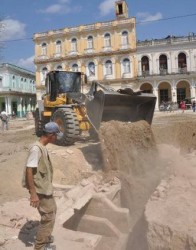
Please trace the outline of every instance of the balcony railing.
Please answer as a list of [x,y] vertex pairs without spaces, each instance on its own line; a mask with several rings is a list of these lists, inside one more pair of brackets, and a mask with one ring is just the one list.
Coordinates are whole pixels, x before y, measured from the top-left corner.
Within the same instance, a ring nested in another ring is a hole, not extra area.
[[121,44],[120,48],[121,50],[128,49],[130,48],[130,44]]
[[106,52],[109,51],[107,52],[112,51],[112,47],[110,46],[104,46],[103,49],[104,52]]
[[160,75],[164,75],[168,74],[168,69],[160,69]]
[[163,39],[155,39],[151,40],[139,41],[137,42],[137,46],[138,48],[143,47],[163,45],[165,45],[169,43],[171,44],[174,43],[187,43],[192,41],[196,41],[196,36],[186,36],[184,37],[171,37]]
[[84,53],[88,54],[89,53],[94,53],[94,48],[86,48],[85,50],[84,48]]
[[145,70],[147,71],[139,71],[138,73],[138,77],[144,77],[157,76],[172,75],[189,74],[196,74],[196,69],[192,70],[193,71],[188,71],[186,67],[184,68],[172,68],[171,71],[168,71],[168,69],[160,69],[158,73],[150,73],[152,72]]
[[187,72],[187,67],[183,67],[185,68],[178,68],[178,73],[182,74],[186,74]]

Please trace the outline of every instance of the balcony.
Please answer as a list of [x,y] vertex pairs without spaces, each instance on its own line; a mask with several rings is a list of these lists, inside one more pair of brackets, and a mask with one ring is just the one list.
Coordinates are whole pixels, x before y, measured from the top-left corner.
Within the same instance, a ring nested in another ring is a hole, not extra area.
[[94,48],[88,48],[84,50],[84,53],[87,54],[94,53],[94,51],[95,53]]
[[110,46],[104,46],[103,49],[104,52],[108,52],[112,51],[112,47]]
[[125,73],[123,73],[122,76],[122,78],[131,78],[131,73],[129,72]]
[[62,54],[60,53],[54,53],[53,56],[53,58],[58,58],[62,57]]
[[120,48],[121,50],[125,50],[130,48],[130,44],[121,44]]
[[105,74],[104,77],[104,79],[109,80],[110,79],[114,79],[114,75],[112,74]]
[[178,73],[181,74],[186,74],[187,72],[187,67],[183,67],[185,68],[178,68]]
[[74,50],[70,51],[68,54],[71,56],[77,56],[78,55],[78,51]]
[[49,59],[49,57],[45,55],[40,55],[36,57],[35,56],[35,61],[41,61]]
[[160,69],[160,75],[167,75],[168,73],[168,69]]
[[150,74],[149,70],[144,70],[146,71],[142,71],[142,76],[145,77],[149,76]]

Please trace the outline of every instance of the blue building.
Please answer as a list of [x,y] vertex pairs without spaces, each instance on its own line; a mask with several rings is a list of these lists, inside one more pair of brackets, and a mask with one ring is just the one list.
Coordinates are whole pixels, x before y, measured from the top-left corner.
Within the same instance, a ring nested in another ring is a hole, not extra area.
[[15,113],[17,117],[21,117],[25,116],[27,112],[35,111],[36,101],[36,90],[35,77],[35,73],[20,67],[7,63],[2,63],[0,66],[0,111],[5,110],[9,115]]

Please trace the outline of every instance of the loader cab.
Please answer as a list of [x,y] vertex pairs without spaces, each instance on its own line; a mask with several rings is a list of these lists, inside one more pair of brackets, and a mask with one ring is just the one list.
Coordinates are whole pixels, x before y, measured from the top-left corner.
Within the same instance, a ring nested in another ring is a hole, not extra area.
[[59,94],[68,93],[81,93],[82,83],[82,73],[80,72],[59,71],[58,71],[52,71],[47,74],[45,83],[46,89],[46,95],[48,95],[50,100],[51,101],[55,101],[57,97]]

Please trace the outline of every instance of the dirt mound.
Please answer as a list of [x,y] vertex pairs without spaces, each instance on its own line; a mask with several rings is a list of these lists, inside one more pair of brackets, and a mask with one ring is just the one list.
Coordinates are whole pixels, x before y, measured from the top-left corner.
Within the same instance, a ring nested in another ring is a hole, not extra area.
[[181,149],[181,152],[185,153],[189,153],[192,150],[196,149],[196,121],[191,121],[187,120],[182,122],[176,123],[174,123],[168,126],[159,126],[153,127],[153,132],[155,136],[156,140],[156,143],[161,144],[169,144]]

